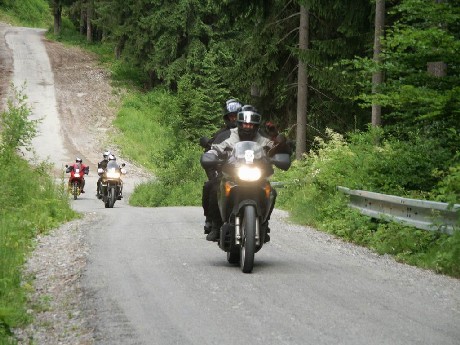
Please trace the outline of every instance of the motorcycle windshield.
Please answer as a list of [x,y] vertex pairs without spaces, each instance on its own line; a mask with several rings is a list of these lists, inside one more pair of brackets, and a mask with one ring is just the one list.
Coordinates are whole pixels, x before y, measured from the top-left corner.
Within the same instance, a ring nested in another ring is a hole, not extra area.
[[264,151],[262,147],[258,143],[251,141],[242,141],[235,144],[234,148],[231,155],[233,157],[238,161],[242,160],[249,164],[261,159],[264,155]]
[[107,164],[107,170],[111,169],[115,169],[115,170],[119,168],[119,167],[116,161],[110,160]]

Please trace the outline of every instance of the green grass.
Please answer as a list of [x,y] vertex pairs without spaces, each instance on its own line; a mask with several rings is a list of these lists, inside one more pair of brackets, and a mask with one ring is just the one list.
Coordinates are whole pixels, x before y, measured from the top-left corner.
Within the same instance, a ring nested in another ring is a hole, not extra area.
[[27,301],[26,294],[30,286],[22,275],[23,266],[28,256],[33,249],[34,241],[37,235],[45,233],[61,224],[79,216],[71,209],[67,194],[63,187],[55,184],[54,179],[47,173],[52,170],[50,165],[45,162],[35,166],[31,166],[16,153],[19,145],[28,143],[34,131],[34,123],[27,120],[30,110],[25,104],[27,98],[16,91],[17,102],[9,102],[9,109],[0,115],[1,140],[0,145],[0,165],[1,169],[0,178],[0,213],[0,344],[15,344],[11,336],[11,328],[20,326],[30,321],[26,308]]
[[43,28],[47,28],[53,20],[48,1],[44,0],[2,0],[0,3],[0,21],[6,22],[18,26],[36,27]]
[[115,121],[115,126],[120,129],[121,135],[117,136],[117,142],[121,148],[123,153],[150,170],[156,175],[156,181],[138,186],[129,200],[131,205],[140,206],[193,205],[200,205],[202,184],[206,177],[199,164],[200,148],[184,139],[179,126],[180,116],[180,111],[175,97],[169,93],[161,90],[157,90],[145,94],[137,92],[133,92],[126,97]]

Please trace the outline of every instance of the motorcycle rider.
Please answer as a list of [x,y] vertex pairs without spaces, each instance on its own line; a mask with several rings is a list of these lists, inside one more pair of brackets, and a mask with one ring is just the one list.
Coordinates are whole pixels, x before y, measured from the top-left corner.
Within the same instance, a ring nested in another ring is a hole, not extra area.
[[200,144],[205,150],[205,152],[209,150],[214,142],[219,137],[220,142],[228,138],[229,134],[229,130],[236,127],[236,121],[237,113],[242,106],[242,103],[235,99],[230,99],[225,102],[223,109],[223,114],[224,126],[215,133],[213,135],[210,139],[203,137],[200,140]]
[[[237,114],[237,128],[231,129],[229,138],[220,143],[215,143],[211,145],[211,149],[207,151],[225,159],[228,152],[231,152],[235,144],[241,141],[254,141],[269,151],[269,155],[276,153],[289,153],[291,152],[281,137],[275,140],[271,140],[261,135],[259,129],[261,122],[261,116],[252,105],[244,105]],[[217,178],[218,182],[214,184],[210,194],[209,207],[209,215],[212,221],[212,227],[211,232],[207,235],[206,240],[211,241],[218,241],[220,234],[220,229],[222,225],[222,221],[218,205],[217,196],[217,191],[221,178],[219,175]],[[267,235],[264,242],[270,241],[269,233],[268,221],[261,225],[267,227]],[[273,188],[274,198],[274,202],[276,199],[276,192]],[[269,220],[273,207],[270,211],[268,218]]]
[[[116,157],[113,154],[109,154],[108,157],[107,163],[106,164],[106,168],[110,161],[115,163],[120,174],[120,176],[124,173],[124,169],[121,168],[125,166],[124,162],[121,167],[116,161]],[[120,183],[119,194],[117,195],[117,199],[120,200],[123,198],[122,192],[123,188],[123,182],[121,178],[120,179]]]
[[[109,159],[108,159],[111,154],[111,152],[109,151],[105,151],[103,154],[103,160],[98,163],[98,169],[102,169],[105,171]],[[97,182],[97,186],[96,189],[97,193],[96,195],[98,199],[102,199],[102,195],[100,193],[100,189],[102,177],[102,173],[99,173],[98,171],[99,177],[99,178]]]
[[[226,101],[223,110],[223,118],[225,125],[212,136],[211,139],[203,138],[200,139],[200,144],[205,148],[205,152],[208,151],[213,143],[220,143],[230,136],[230,129],[235,128],[236,124],[237,113],[242,106],[240,102],[235,99],[230,99]],[[211,231],[212,223],[209,213],[209,206],[210,194],[212,190],[217,188],[219,181],[217,178],[218,173],[214,170],[206,170],[206,172],[208,179],[203,185],[202,196],[202,203],[205,219],[204,231],[206,235]]]
[[[84,165],[81,158],[77,157],[76,160],[75,164],[67,166],[66,171],[66,173],[70,173],[71,171],[76,169],[80,169],[83,173],[81,176],[81,193],[85,193],[84,189],[85,183],[84,174],[88,175],[89,171],[89,166]],[[71,188],[71,177],[69,177],[68,184],[68,188]]]

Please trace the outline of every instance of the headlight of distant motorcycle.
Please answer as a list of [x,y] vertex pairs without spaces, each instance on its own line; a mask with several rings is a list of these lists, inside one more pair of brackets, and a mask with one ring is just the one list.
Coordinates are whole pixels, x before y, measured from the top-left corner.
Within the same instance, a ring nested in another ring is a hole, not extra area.
[[116,179],[120,178],[120,173],[117,171],[113,170],[109,170],[108,172],[107,170],[107,178],[112,179]]
[[239,168],[238,172],[238,176],[241,180],[246,181],[255,181],[259,180],[262,174],[261,169],[256,167],[252,167],[244,166]]

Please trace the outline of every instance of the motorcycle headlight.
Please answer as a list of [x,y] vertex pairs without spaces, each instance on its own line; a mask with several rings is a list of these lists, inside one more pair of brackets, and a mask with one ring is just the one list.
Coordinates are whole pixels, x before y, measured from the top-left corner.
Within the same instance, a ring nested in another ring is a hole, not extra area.
[[76,173],[75,172],[74,177],[80,177],[80,173]]
[[110,170],[108,171],[107,172],[107,178],[117,179],[120,178],[120,173],[114,170]]
[[262,174],[261,169],[256,167],[252,167],[244,166],[239,168],[238,172],[238,176],[241,180],[246,181],[255,181],[259,180]]

